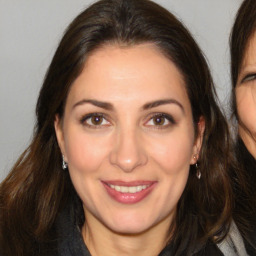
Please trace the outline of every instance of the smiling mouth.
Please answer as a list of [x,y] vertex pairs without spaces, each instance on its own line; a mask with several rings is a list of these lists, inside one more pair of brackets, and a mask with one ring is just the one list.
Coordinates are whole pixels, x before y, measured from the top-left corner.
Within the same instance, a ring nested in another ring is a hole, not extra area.
[[107,193],[111,198],[120,203],[125,204],[132,204],[137,203],[143,200],[149,196],[156,186],[157,182],[155,181],[135,181],[131,182],[117,181],[102,181],[102,183],[105,188]]
[[149,187],[149,185],[145,185],[133,186],[120,186],[116,185],[108,184],[108,186],[118,192],[125,193],[131,193],[133,194],[141,191],[144,190]]

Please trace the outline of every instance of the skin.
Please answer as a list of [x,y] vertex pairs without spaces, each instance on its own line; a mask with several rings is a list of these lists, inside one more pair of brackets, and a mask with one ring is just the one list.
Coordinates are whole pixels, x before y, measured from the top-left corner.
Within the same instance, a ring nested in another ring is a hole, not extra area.
[[[196,163],[201,144],[201,140],[204,129],[204,122],[202,118],[199,124],[199,137],[195,138],[191,107],[186,91],[182,75],[173,63],[168,59],[152,44],[142,44],[131,47],[120,47],[116,45],[108,45],[98,49],[90,55],[81,74],[74,82],[68,95],[63,121],[56,117],[55,125],[56,133],[60,148],[68,165],[71,178],[75,188],[83,203],[86,222],[83,227],[82,232],[86,244],[92,255],[157,255],[166,244],[170,227],[175,213],[178,202],[187,182],[190,165]],[[107,193],[102,181],[111,181],[115,180],[127,182],[136,181],[154,181],[153,189],[144,199],[136,203],[124,204],[115,200]],[[96,113],[96,119],[90,117],[90,113]],[[108,105],[97,104],[106,101]],[[97,100],[96,105],[90,100]],[[150,104],[157,101],[159,104]]]
[[240,72],[238,78],[238,82],[235,90],[236,96],[237,108],[239,123],[239,134],[250,153],[256,158],[256,32],[249,41],[245,54]]

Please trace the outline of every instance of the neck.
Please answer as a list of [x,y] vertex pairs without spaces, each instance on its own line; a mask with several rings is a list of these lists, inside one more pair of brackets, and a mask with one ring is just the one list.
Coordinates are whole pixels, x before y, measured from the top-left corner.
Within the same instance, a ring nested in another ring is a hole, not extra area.
[[82,233],[84,241],[92,256],[106,256],[119,255],[126,256],[130,255],[137,256],[154,256],[159,254],[166,245],[167,241],[169,230],[171,224],[169,219],[163,220],[162,222],[142,233],[136,234],[125,234],[117,233],[111,230],[98,221],[94,216],[90,216],[86,215],[86,222],[82,229]]
[[238,129],[239,134],[247,149],[254,158],[256,159],[256,137],[246,129],[241,126],[239,126],[239,131]]

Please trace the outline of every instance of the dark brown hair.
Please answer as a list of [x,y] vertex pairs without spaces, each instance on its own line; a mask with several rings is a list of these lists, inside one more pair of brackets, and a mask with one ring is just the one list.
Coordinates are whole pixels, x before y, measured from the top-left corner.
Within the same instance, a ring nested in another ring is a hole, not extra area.
[[1,209],[0,222],[1,233],[5,235],[0,238],[1,246],[5,248],[7,255],[36,255],[37,245],[49,239],[49,233],[56,220],[58,214],[69,195],[76,196],[68,174],[61,169],[61,153],[58,146],[54,129],[54,121],[56,114],[62,117],[66,99],[73,82],[80,74],[89,55],[98,48],[106,44],[122,45],[127,47],[147,42],[155,44],[161,52],[177,66],[183,76],[191,105],[196,132],[199,119],[202,115],[205,120],[205,129],[199,161],[202,175],[201,180],[196,179],[195,168],[191,167],[188,183],[182,196],[179,201],[177,215],[175,221],[176,228],[172,236],[175,255],[188,255],[199,245],[203,246],[208,240],[220,241],[225,235],[230,221],[231,207],[232,201],[230,184],[227,171],[230,164],[229,147],[229,136],[227,124],[216,102],[216,95],[210,73],[205,58],[187,29],[168,11],[153,2],[146,0],[100,0],[81,13],[70,25],[64,35],[54,56],[45,78],[38,100],[36,110],[37,121],[33,139],[30,146],[20,158],[8,176],[0,186],[0,205]]

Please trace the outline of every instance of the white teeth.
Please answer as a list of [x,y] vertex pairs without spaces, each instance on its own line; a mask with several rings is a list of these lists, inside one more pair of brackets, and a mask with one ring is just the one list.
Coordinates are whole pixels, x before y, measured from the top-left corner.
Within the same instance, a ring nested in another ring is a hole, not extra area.
[[131,193],[136,193],[137,192],[137,188],[135,187],[129,187],[129,188],[128,192]]
[[109,184],[109,186],[113,189],[114,189],[119,192],[126,193],[134,193],[139,192],[147,188],[148,187],[150,186],[148,185],[133,186],[127,187],[129,186],[120,186]]
[[128,187],[121,186],[120,189],[121,192],[124,193],[128,193],[129,189]]
[[118,191],[122,191],[121,190],[120,186],[116,186],[116,188],[114,188]]

